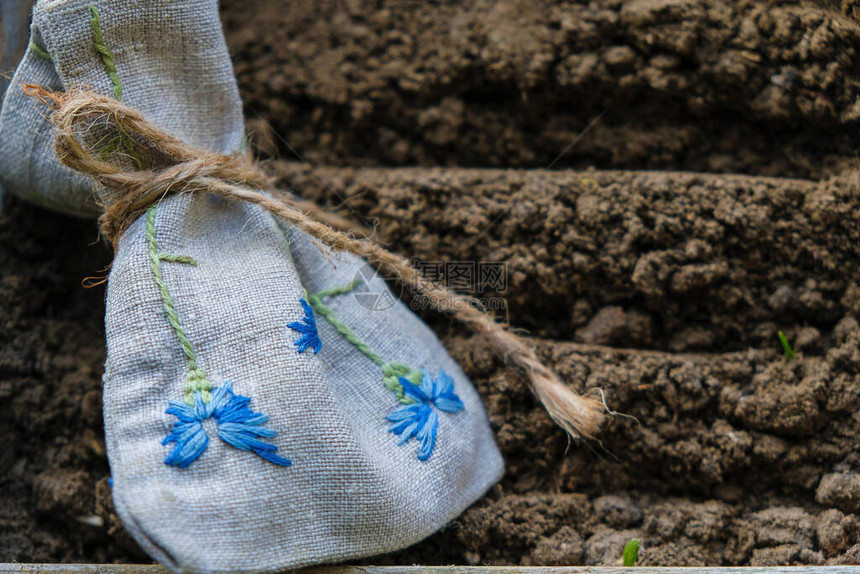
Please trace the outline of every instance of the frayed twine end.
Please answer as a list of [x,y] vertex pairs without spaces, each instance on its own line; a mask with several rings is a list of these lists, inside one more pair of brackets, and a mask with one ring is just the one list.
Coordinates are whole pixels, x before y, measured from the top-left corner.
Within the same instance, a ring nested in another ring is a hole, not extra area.
[[605,418],[604,405],[601,401],[591,397],[578,395],[561,382],[552,372],[546,374],[535,374],[532,378],[532,383],[536,394],[543,404],[551,418],[570,435],[575,438],[594,439],[598,433]]
[[27,95],[35,98],[54,109],[59,109],[65,100],[67,93],[65,92],[52,92],[36,84],[26,83],[22,85],[22,91]]

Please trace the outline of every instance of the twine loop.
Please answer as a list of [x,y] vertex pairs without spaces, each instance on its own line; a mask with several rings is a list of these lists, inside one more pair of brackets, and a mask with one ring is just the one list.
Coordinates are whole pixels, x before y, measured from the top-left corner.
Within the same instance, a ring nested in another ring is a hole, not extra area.
[[[122,234],[149,206],[171,193],[214,191],[225,186],[251,186],[263,189],[272,188],[272,180],[249,157],[242,155],[228,155],[206,151],[187,144],[146,120],[138,111],[117,100],[89,91],[74,90],[64,93],[51,93],[37,86],[27,85],[24,91],[40,99],[55,109],[50,119],[56,128],[55,151],[60,161],[69,167],[90,176],[103,187],[100,199],[104,208],[100,221],[100,230],[106,240],[115,245]],[[102,152],[109,143],[118,139],[125,144],[110,146],[120,153],[124,150],[142,167],[138,169],[127,169]],[[296,203],[285,200],[295,208]]]

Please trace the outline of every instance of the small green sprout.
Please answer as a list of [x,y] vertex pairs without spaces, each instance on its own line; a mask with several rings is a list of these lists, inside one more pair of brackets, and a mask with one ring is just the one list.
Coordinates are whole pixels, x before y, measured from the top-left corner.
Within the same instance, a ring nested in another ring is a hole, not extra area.
[[778,336],[785,355],[789,359],[795,359],[797,355],[793,350],[787,339],[782,331],[778,331]]
[[623,551],[623,567],[631,567],[635,566],[640,548],[640,539],[631,539],[626,544]]

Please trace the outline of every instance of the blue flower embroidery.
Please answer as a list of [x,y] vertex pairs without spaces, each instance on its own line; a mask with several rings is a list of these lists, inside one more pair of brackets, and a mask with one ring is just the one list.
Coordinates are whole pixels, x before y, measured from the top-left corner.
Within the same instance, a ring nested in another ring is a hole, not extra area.
[[208,404],[203,401],[200,392],[194,392],[194,404],[190,405],[177,401],[170,401],[170,406],[166,412],[180,419],[173,425],[172,433],[163,440],[163,445],[175,442],[176,446],[164,463],[181,468],[186,468],[204,453],[208,445],[209,438],[203,426],[203,421],[213,417],[217,424],[217,434],[221,440],[240,450],[251,451],[268,461],[281,466],[289,466],[292,462],[275,454],[279,447],[259,440],[276,437],[276,431],[264,427],[269,417],[265,415],[253,412],[249,406],[250,398],[233,394],[231,381],[227,381],[220,387],[216,387],[211,390],[211,400]]
[[308,347],[312,347],[315,355],[322,349],[322,343],[319,337],[315,317],[312,309],[309,303],[304,299],[299,299],[304,310],[305,314],[301,322],[292,322],[288,324],[288,327],[302,334],[294,343],[299,353],[304,352]]
[[389,431],[401,437],[398,446],[405,443],[413,437],[422,444],[416,457],[423,462],[431,456],[435,443],[438,425],[438,415],[432,407],[444,412],[452,413],[465,409],[464,404],[454,392],[454,382],[452,377],[440,369],[438,378],[434,381],[428,371],[424,369],[420,388],[404,377],[399,377],[405,394],[415,403],[401,406],[385,418],[392,424]]

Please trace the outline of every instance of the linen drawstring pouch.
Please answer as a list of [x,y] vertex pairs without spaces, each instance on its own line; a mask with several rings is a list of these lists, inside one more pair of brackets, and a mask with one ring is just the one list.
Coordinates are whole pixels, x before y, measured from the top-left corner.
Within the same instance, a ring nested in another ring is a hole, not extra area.
[[[104,421],[116,510],[130,533],[151,556],[175,571],[270,571],[373,555],[406,547],[435,532],[476,500],[503,474],[503,464],[476,389],[429,329],[402,304],[358,254],[390,259],[411,279],[421,280],[389,253],[312,221],[288,199],[278,200],[259,188],[262,182],[239,151],[244,135],[240,101],[214,0],[39,0],[34,8],[30,45],[12,80],[0,114],[0,175],[5,190],[50,208],[90,217],[105,209],[101,228],[115,248],[106,301],[107,357],[104,378]],[[572,394],[537,361],[532,350],[468,304],[461,317],[525,370],[553,417],[570,431],[589,435],[600,421],[595,403]],[[430,292],[469,303],[439,287],[424,285]]]

